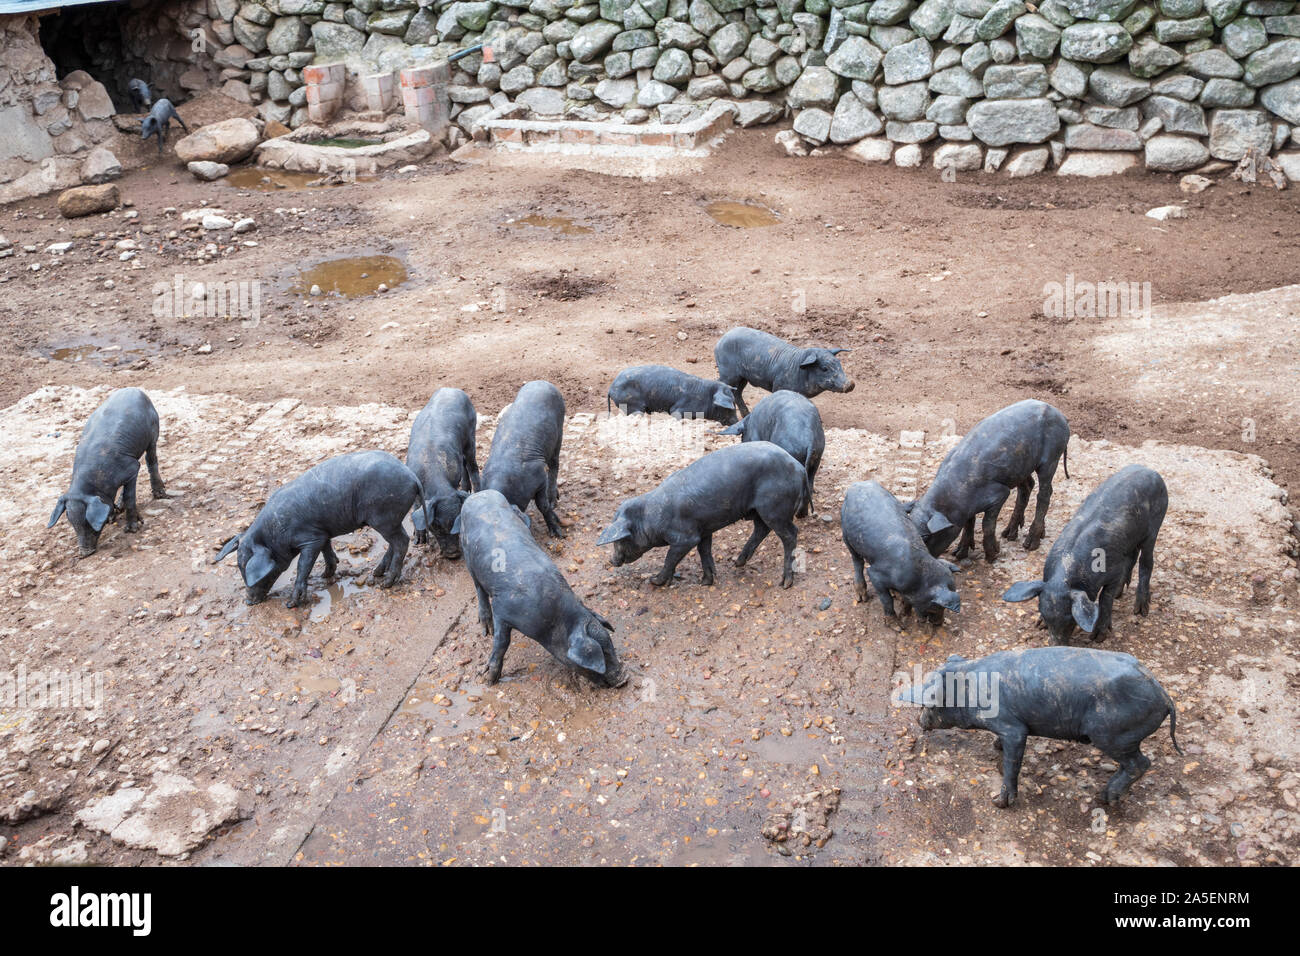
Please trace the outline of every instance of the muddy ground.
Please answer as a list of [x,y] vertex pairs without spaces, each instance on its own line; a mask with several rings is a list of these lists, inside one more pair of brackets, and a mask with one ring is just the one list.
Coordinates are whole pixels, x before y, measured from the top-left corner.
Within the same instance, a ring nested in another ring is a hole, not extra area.
[[[17,252],[0,260],[0,332],[9,362],[0,383],[5,581],[0,593],[0,671],[66,670],[105,675],[102,708],[0,711],[0,862],[395,863],[1296,863],[1297,853],[1297,601],[1294,515],[1285,492],[1300,480],[1297,196],[1220,179],[1207,192],[1184,198],[1174,177],[1022,181],[865,167],[840,158],[787,159],[761,130],[736,134],[701,168],[646,180],[521,165],[434,163],[343,187],[262,191],[196,183],[170,163],[132,173],[120,184],[130,208],[75,223],[58,218],[51,198],[4,209],[1,230]],[[616,622],[615,641],[635,676],[619,691],[591,688],[519,636],[495,688],[476,676],[486,656],[464,567],[415,550],[398,589],[377,591],[362,576],[383,551],[368,530],[342,541],[340,581],[313,580],[310,607],[243,606],[234,566],[207,563],[276,485],[330,454],[372,446],[403,454],[411,418],[440,384],[465,387],[481,412],[480,461],[499,410],[533,377],[556,382],[570,408],[560,491],[568,538],[546,544],[580,596]],[[1147,743],[1154,767],[1118,810],[1096,804],[1107,763],[1084,745],[1033,742],[1014,809],[996,811],[997,757],[987,733],[918,733],[911,714],[888,704],[896,671],[1043,641],[1029,608],[996,600],[1010,582],[1038,575],[1048,545],[1090,488],[1129,460],[1159,468],[1172,491],[1147,620],[1120,613],[1108,647],[1137,654],[1179,700],[1180,758],[1162,730]],[[619,503],[722,441],[697,423],[606,421],[604,388],[622,366],[658,361],[712,376],[712,343],[736,323],[845,347],[856,391],[817,399],[830,433],[815,517],[801,524],[802,570],[783,592],[774,540],[742,571],[729,565],[744,531],[718,536],[719,584],[703,589],[694,557],[666,591],[649,586],[655,556],[616,570],[594,540]],[[924,487],[954,438],[997,407],[1027,396],[1053,401],[1071,421],[1070,480],[1059,475],[1042,552],[1010,543],[996,565],[969,561],[961,578],[964,611],[942,628],[886,622],[878,605],[857,606],[836,517],[843,488],[871,476],[907,497]],[[80,424],[111,387],[145,387],[162,413],[161,469],[178,498],[146,505],[139,535],[110,526],[96,555],[78,562],[70,529],[43,527],[68,474]],[[1074,280],[1151,283],[1151,317],[1047,319],[1044,285]],[[259,316],[180,316],[156,303],[180,281],[260,283]],[[311,296],[299,273],[328,259],[395,256],[386,293]],[[743,230],[715,222],[705,208],[717,199],[761,203],[778,213],[776,224]],[[199,235],[182,216],[202,204],[257,221],[253,232]],[[813,832],[775,845],[761,831],[792,819]],[[1189,218],[1156,223],[1145,210],[1185,200]],[[825,829],[807,794],[836,790]]]

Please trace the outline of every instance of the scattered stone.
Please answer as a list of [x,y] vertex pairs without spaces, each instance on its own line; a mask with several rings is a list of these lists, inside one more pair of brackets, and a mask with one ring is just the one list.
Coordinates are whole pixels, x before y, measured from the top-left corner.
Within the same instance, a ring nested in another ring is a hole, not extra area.
[[208,161],[194,161],[187,164],[187,170],[200,181],[212,182],[229,174],[229,165]]
[[184,137],[176,143],[175,153],[182,162],[207,161],[229,164],[241,161],[251,155],[262,138],[252,120],[236,117],[207,125]]
[[117,208],[120,203],[120,195],[116,184],[108,184],[74,187],[60,194],[57,203],[60,214],[66,218],[77,218],[110,211]]

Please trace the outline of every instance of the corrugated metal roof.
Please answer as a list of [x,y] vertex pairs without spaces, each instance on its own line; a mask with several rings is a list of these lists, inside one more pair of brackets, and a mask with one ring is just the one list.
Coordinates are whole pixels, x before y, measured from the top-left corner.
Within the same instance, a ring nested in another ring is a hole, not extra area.
[[4,0],[0,0],[0,15],[42,12],[55,12],[61,7],[75,6],[99,3],[116,3],[120,0],[56,0]]

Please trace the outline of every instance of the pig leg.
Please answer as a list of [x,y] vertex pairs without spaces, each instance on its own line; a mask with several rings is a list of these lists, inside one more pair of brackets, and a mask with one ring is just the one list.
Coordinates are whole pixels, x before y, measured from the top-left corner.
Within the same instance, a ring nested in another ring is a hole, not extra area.
[[1006,540],[1016,540],[1023,524],[1029,496],[1033,489],[1033,480],[1032,476],[1017,487],[1017,500],[1010,521],[1003,531],[1001,536]]
[[1091,636],[1093,642],[1101,642],[1110,634],[1111,630],[1112,613],[1114,600],[1119,589],[1118,585],[1108,584],[1102,588],[1098,596],[1098,619]]
[[864,576],[864,560],[855,553],[850,552],[854,567],[856,593],[859,603],[864,603],[869,599],[870,595],[867,583]]
[[468,442],[463,450],[463,456],[468,476],[469,490],[476,493],[481,489],[481,479],[479,467],[476,458],[476,450],[474,444]]
[[982,521],[983,545],[986,562],[993,563],[1001,551],[997,541],[997,531],[996,527],[1001,508],[1010,494],[1009,489],[1001,500],[988,510],[984,512]]
[[152,496],[154,500],[171,498],[167,492],[159,469],[156,445],[156,441],[150,443],[146,452],[146,464],[150,479]]
[[887,578],[881,573],[872,568],[867,573],[877,596],[887,617],[896,618],[897,616],[892,593]]
[[1108,804],[1118,803],[1128,792],[1132,785],[1150,768],[1150,760],[1141,752],[1140,745],[1126,753],[1106,753],[1120,765],[1119,770],[1110,778],[1105,789],[1100,795],[1102,801]]
[[557,515],[554,509],[554,505],[548,488],[544,487],[539,489],[534,499],[535,504],[542,515],[547,526],[548,532],[552,537],[561,538],[565,536]]
[[493,634],[493,616],[488,591],[475,581],[474,583],[477,595],[478,609],[478,618],[484,634],[486,636]]
[[[298,555],[296,577],[295,584],[290,597],[285,606],[289,608],[295,608],[301,605],[306,597],[309,577],[317,558],[323,549],[322,541],[312,541],[303,546]],[[329,545],[327,539],[323,546]]]
[[731,378],[720,378],[723,383],[729,386],[733,389],[739,417],[742,418],[749,415],[749,410],[743,399],[743,390],[749,382],[742,377],[736,376]]
[[794,582],[794,553],[797,547],[798,533],[797,528],[791,519],[770,521],[770,525],[781,541],[784,550],[782,580],[780,585],[784,588],[790,588]]
[[486,683],[495,684],[499,679],[502,671],[504,655],[508,648],[511,640],[512,628],[508,625],[498,620],[494,626],[492,651],[486,666]]
[[1142,543],[1139,561],[1139,567],[1138,584],[1134,609],[1135,615],[1148,616],[1150,601],[1150,579],[1153,568],[1155,536],[1152,536]]
[[138,511],[136,493],[137,476],[133,476],[123,484],[122,493],[123,510],[126,516],[126,521],[124,531],[128,533],[135,533],[142,525]]
[[712,538],[710,534],[705,534],[701,538],[697,548],[700,558],[702,569],[702,583],[707,586],[713,585],[716,571],[712,550]]
[[393,529],[378,529],[388,545],[388,549],[380,563],[372,573],[372,578],[383,578],[379,582],[379,588],[389,589],[398,582],[410,540],[400,522]]
[[969,552],[975,545],[975,535],[974,531],[975,519],[975,515],[972,515],[963,528],[963,532],[956,551],[953,558],[958,561],[965,559]]
[[1030,551],[1037,549],[1045,533],[1045,515],[1050,502],[1052,491],[1052,481],[1058,464],[1059,458],[1044,465],[1037,471],[1039,486],[1035,509],[1035,514],[1024,542],[1025,550]]
[[651,579],[651,583],[656,586],[663,587],[670,583],[673,578],[677,565],[698,545],[695,541],[670,545],[661,571]]
[[1018,791],[1018,776],[1021,768],[1027,737],[1026,731],[1021,728],[1015,728],[999,734],[1002,753],[1002,771],[1003,781],[1001,791],[998,797],[994,799],[994,805],[1000,808],[1006,808],[1014,804]]
[[770,528],[760,518],[755,518],[753,532],[734,561],[735,567],[743,567],[770,532]]
[[321,552],[325,563],[325,572],[324,576],[328,579],[334,577],[338,566],[338,558],[332,547],[331,542],[327,540],[324,545]]

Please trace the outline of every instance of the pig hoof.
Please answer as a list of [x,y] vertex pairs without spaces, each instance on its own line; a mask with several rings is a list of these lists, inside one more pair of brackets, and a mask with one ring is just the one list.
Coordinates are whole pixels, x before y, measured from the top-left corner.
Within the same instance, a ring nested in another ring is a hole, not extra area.
[[650,583],[657,587],[665,587],[669,582],[671,578],[661,575],[656,575],[650,578]]
[[714,586],[714,576],[710,574],[702,575],[701,582],[704,586]]
[[1019,529],[1014,526],[1008,526],[1002,533],[1001,537],[1005,540],[1015,541],[1019,534]]
[[1037,550],[1041,541],[1041,536],[1031,534],[1025,539],[1024,546],[1026,551],[1032,551]]
[[1005,793],[1000,793],[993,801],[996,808],[1005,809],[1011,806],[1014,802],[1014,796],[1009,796]]
[[1143,617],[1148,616],[1149,610],[1149,599],[1147,600],[1139,600],[1135,602],[1134,613]]
[[793,575],[791,574],[782,577],[781,587],[784,589],[788,589],[793,586],[794,580]]
[[152,500],[162,500],[171,499],[173,496],[164,489],[160,489],[152,492]]

